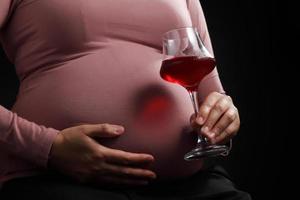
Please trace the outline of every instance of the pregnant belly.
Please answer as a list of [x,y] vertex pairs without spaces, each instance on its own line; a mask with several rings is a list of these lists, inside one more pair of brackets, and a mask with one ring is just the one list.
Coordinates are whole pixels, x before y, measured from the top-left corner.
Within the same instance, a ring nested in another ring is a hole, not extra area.
[[[114,50],[112,49],[91,54],[56,67],[33,78],[29,78],[21,84],[19,95],[13,110],[23,117],[39,124],[43,124],[60,130],[83,123],[104,123],[119,124],[125,126],[125,131],[123,135],[117,138],[101,140],[101,144],[113,148],[133,152],[152,154],[155,158],[155,162],[151,167],[161,179],[170,178],[178,178],[191,175],[200,169],[202,165],[201,161],[189,162],[183,161],[183,155],[194,147],[196,140],[196,136],[192,131],[189,124],[189,118],[193,111],[188,94],[184,89],[176,85],[165,82],[159,76],[161,54],[134,48],[138,52],[126,52],[114,58]],[[129,55],[137,53],[144,55],[134,57]],[[100,59],[112,57],[114,59]],[[145,60],[152,60],[146,63]]]

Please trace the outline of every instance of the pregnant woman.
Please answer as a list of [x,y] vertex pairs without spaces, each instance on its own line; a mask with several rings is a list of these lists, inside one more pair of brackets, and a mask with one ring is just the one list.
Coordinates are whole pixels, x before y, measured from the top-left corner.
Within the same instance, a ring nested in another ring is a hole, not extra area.
[[162,58],[161,35],[167,31],[176,28],[193,26],[197,28],[206,47],[213,53],[202,9],[198,0],[69,0],[0,0],[0,37],[2,46],[8,58],[14,65],[20,81],[20,86],[16,101],[10,111],[0,105],[0,181],[2,185],[2,196],[8,198],[51,199],[191,199],[202,199],[216,197],[216,199],[250,199],[249,195],[236,189],[223,170],[217,167],[203,169],[203,160],[188,162],[183,160],[183,155],[194,147],[197,136],[191,127],[202,127],[201,131],[211,143],[220,144],[228,142],[239,130],[239,115],[229,96],[225,95],[216,70],[207,75],[199,86],[200,112],[197,116],[192,115],[193,111],[187,92],[182,88],[164,81],[159,75]]

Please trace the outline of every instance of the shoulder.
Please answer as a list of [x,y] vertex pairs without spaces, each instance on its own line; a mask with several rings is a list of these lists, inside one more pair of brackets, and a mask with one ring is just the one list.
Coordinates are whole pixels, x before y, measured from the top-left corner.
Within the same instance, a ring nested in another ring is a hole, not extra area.
[[17,6],[22,0],[0,0],[0,30],[8,20]]

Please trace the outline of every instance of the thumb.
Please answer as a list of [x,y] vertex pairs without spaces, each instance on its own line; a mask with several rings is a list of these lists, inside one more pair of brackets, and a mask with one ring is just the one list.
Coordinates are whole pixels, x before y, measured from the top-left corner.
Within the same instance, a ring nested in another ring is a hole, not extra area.
[[200,125],[197,125],[196,120],[196,115],[194,114],[192,114],[190,118],[190,123],[191,125],[194,129],[198,127]]
[[84,125],[80,125],[81,130],[88,136],[92,137],[93,138],[100,138],[115,137],[120,135],[124,132],[124,128],[123,126],[110,124],[104,123],[106,124],[94,124]]
[[192,114],[190,118],[190,122],[191,124],[195,121],[196,117],[195,113],[193,114]]

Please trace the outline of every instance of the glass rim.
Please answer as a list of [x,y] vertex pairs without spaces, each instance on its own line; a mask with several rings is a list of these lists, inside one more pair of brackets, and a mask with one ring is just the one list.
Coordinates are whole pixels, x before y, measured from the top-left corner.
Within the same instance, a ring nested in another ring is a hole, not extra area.
[[195,31],[197,31],[197,28],[193,26],[189,26],[185,27],[176,28],[166,31],[168,32],[163,33],[162,38],[164,40],[177,40],[175,39],[170,39],[166,38],[166,35],[170,33],[170,32],[177,31],[185,29],[187,29],[191,30],[191,29]]

